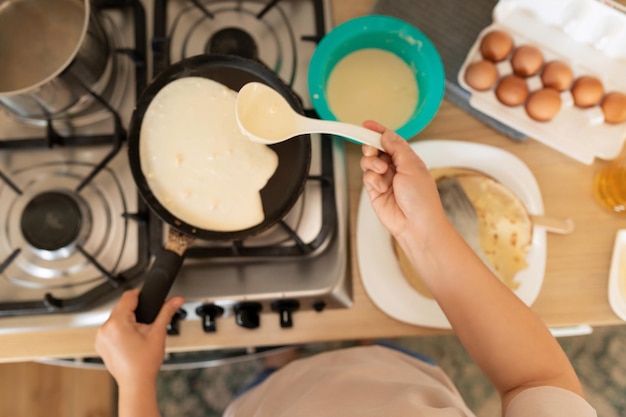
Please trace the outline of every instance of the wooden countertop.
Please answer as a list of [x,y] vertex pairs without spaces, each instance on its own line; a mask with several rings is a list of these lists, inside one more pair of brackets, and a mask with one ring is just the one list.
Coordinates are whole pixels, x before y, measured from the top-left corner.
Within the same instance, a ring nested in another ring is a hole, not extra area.
[[[610,261],[616,230],[626,227],[626,215],[616,215],[605,210],[594,200],[592,186],[594,174],[607,162],[598,161],[589,166],[579,163],[536,141],[515,142],[501,135],[445,101],[435,119],[415,140],[432,139],[450,139],[475,142],[499,147],[516,155],[526,163],[537,179],[543,196],[545,213],[554,216],[571,217],[576,224],[575,232],[566,236],[548,234],[546,274],[541,292],[532,309],[551,327],[572,326],[583,324],[594,326],[624,324],[609,307],[607,292]],[[360,148],[353,144],[347,144],[350,190],[351,262],[354,292],[354,306],[348,309],[313,312],[299,312],[294,315],[294,329],[280,329],[275,313],[267,313],[262,316],[262,327],[252,331],[240,328],[230,319],[220,320],[218,333],[210,335],[203,333],[198,322],[182,322],[180,336],[167,338],[168,351],[187,351],[235,347],[305,343],[322,341],[429,335],[443,331],[403,324],[385,315],[370,300],[362,286],[355,254],[355,224],[361,185],[361,173],[359,168]],[[0,362],[28,360],[43,357],[82,357],[95,355],[93,342],[97,328],[81,328],[77,329],[0,335]],[[373,4],[372,0],[334,1],[335,17],[338,22],[367,13]]]

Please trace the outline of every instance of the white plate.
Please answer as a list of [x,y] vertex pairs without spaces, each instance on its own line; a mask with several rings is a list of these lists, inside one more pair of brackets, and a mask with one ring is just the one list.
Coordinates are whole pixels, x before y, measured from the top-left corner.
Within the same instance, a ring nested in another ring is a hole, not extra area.
[[[421,326],[439,328],[450,328],[449,322],[436,302],[421,295],[408,284],[401,271],[392,247],[391,236],[377,218],[371,206],[367,193],[362,191],[357,220],[357,255],[362,281],[366,291],[372,300],[383,312],[400,321]],[[424,161],[429,168],[444,167],[463,167],[478,170],[493,177],[517,195],[532,215],[543,215],[543,203],[539,187],[532,173],[520,159],[508,152],[494,147],[480,144],[446,140],[432,140],[413,143],[410,145]],[[531,246],[527,256],[528,267],[517,274],[516,280],[521,284],[515,292],[518,297],[528,305],[532,304],[538,296],[543,282],[546,260],[546,230],[535,225]]]
[[621,319],[626,321],[626,228],[617,232],[613,251],[610,270],[608,290],[609,301],[613,310]]

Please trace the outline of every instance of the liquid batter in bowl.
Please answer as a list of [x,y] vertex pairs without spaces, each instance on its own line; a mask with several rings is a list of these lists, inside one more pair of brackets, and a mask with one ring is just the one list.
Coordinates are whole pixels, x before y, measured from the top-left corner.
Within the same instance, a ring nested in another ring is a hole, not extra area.
[[414,72],[401,58],[390,52],[374,48],[369,48],[352,52],[337,63],[329,76],[326,92],[329,107],[339,121],[360,125],[367,119],[375,120],[392,129],[397,129],[404,125],[411,117],[417,105],[418,99],[418,87]]

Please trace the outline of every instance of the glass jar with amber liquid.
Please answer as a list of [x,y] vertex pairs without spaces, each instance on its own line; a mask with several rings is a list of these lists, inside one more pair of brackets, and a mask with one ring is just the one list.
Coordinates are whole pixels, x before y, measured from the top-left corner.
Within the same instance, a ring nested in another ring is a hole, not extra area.
[[626,214],[626,157],[621,157],[611,162],[601,169],[596,175],[594,181],[594,193],[597,200],[605,207],[614,212]]

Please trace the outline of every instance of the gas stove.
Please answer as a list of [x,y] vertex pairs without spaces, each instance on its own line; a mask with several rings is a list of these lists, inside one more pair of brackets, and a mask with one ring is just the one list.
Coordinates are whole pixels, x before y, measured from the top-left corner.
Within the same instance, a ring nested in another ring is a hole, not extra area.
[[[330,4],[327,0],[251,1],[156,0],[152,1],[99,0],[96,4],[113,48],[111,80],[101,94],[90,92],[90,103],[44,120],[22,118],[0,108],[0,267],[0,332],[10,332],[99,325],[107,318],[111,308],[123,290],[140,285],[157,249],[165,243],[166,226],[148,209],[138,195],[129,169],[124,140],[135,101],[149,79],[180,59],[200,54],[235,54],[258,60],[273,70],[300,96],[307,113],[314,117],[307,87],[308,64],[317,42],[331,26]],[[197,320],[208,333],[217,330],[219,321],[231,318],[244,328],[259,327],[261,314],[274,311],[283,328],[293,325],[292,314],[299,310],[350,307],[351,299],[348,242],[348,189],[343,142],[324,135],[313,135],[311,167],[304,191],[292,210],[272,229],[246,240],[222,243],[198,241],[185,252],[185,259],[170,294],[183,296],[187,301],[170,327],[170,333],[176,333],[178,319]],[[152,48],[145,48],[147,38]]]

